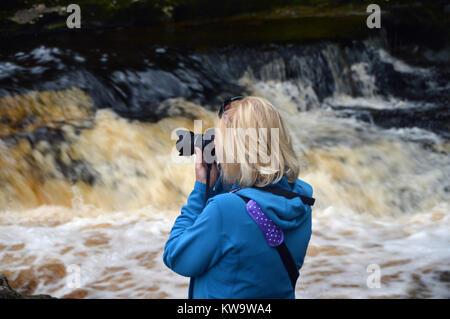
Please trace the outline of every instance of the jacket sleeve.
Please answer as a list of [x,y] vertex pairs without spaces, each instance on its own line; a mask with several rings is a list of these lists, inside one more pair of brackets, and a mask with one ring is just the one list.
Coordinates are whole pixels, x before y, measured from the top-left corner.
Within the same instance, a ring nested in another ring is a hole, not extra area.
[[196,182],[194,188],[189,197],[187,205],[183,206],[180,214],[175,221],[168,240],[165,246],[163,257],[165,265],[177,273],[184,276],[193,277],[197,276],[205,272],[217,262],[221,256],[222,224],[221,217],[214,200],[209,199],[205,208],[206,188],[204,183]]

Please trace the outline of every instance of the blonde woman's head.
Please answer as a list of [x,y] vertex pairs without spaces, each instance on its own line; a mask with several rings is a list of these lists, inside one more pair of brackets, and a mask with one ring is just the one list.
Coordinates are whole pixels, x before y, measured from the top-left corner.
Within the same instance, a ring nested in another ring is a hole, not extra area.
[[285,175],[290,183],[297,179],[299,171],[298,161],[293,149],[291,139],[282,118],[276,108],[265,98],[249,96],[239,100],[231,102],[230,106],[218,120],[217,124],[215,144],[218,161],[221,165],[224,181],[228,183],[239,183],[242,187],[261,186],[277,182]]

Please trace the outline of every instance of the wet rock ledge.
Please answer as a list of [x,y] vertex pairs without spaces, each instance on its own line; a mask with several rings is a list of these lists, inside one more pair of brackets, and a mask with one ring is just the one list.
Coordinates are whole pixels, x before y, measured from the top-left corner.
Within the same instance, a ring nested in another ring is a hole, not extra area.
[[0,274],[0,299],[58,299],[55,297],[53,297],[49,295],[42,295],[44,294],[36,295],[23,295],[17,292],[10,287],[7,278],[2,274]]

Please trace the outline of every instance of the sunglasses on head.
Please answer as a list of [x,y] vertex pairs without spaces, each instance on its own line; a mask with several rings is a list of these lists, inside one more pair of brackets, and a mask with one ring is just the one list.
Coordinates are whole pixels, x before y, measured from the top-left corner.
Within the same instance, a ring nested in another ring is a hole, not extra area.
[[223,115],[226,110],[228,110],[232,102],[235,101],[241,100],[245,97],[241,96],[236,96],[225,100],[222,104],[222,105],[219,110],[218,116],[220,117],[218,118],[222,118]]

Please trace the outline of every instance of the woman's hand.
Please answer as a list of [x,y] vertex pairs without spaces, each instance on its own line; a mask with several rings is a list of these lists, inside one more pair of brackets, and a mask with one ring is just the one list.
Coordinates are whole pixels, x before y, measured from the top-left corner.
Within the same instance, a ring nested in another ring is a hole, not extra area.
[[[196,160],[195,161],[195,167],[196,181],[206,184],[207,170],[207,164],[203,159],[203,155],[201,150],[199,147],[195,147]],[[214,162],[211,167],[210,178],[210,187],[214,187],[215,184],[219,174],[219,171],[216,163]]]

